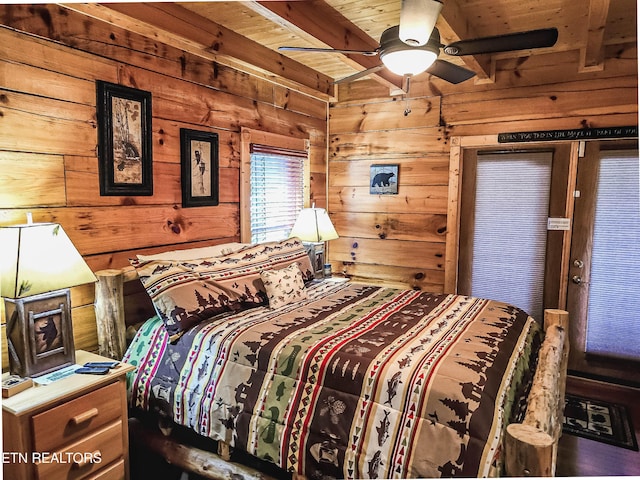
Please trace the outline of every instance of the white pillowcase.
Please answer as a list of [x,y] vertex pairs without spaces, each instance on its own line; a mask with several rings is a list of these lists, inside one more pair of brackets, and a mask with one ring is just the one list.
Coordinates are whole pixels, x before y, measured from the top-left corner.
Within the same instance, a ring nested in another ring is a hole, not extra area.
[[157,254],[145,255],[137,255],[138,260],[142,261],[157,260],[164,260],[169,261],[178,260],[182,261],[187,260],[192,260],[201,258],[214,257],[225,255],[232,253],[250,244],[234,242],[227,243],[218,245],[180,250],[175,250],[163,252]]
[[307,293],[304,287],[304,279],[297,263],[293,263],[286,267],[278,270],[268,270],[262,271],[260,275],[265,287],[269,302],[269,307],[275,308],[302,300],[307,298]]

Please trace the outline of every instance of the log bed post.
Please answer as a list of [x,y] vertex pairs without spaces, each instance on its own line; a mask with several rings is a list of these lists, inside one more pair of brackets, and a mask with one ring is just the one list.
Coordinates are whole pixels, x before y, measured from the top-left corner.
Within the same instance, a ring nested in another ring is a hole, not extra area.
[[118,360],[122,359],[126,350],[126,330],[124,318],[124,274],[122,270],[110,269],[96,272],[95,274],[98,280],[95,287],[95,310],[99,351],[100,355]]
[[565,389],[567,372],[569,341],[568,334],[568,312],[560,310],[545,310],[545,340],[540,350],[536,372],[528,399],[527,409],[524,420],[521,424],[510,424],[507,428],[505,441],[506,471],[509,476],[534,476],[539,477],[555,475],[558,440],[562,431]]

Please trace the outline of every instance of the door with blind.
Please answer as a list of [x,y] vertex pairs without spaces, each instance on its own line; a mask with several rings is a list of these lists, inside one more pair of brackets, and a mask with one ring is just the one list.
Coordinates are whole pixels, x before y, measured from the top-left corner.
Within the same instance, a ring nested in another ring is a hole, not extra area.
[[549,217],[563,216],[566,201],[570,151],[568,146],[557,146],[517,151],[488,151],[468,150],[464,151],[460,219],[460,238],[458,284],[458,293],[508,302],[523,309],[535,318],[542,319],[544,308],[557,308],[562,303],[560,298],[562,269],[559,261],[562,257],[563,231],[548,230]]
[[578,372],[640,383],[640,174],[637,143],[587,142],[584,156],[578,162],[577,180],[567,304],[571,317],[571,340],[570,369]]

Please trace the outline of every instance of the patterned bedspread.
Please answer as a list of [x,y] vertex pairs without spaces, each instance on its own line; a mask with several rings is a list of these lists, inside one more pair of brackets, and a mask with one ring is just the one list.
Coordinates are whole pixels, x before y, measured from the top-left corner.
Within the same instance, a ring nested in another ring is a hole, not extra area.
[[315,283],[308,288],[308,300],[275,309],[260,307],[211,319],[199,324],[171,345],[161,320],[151,319],[139,331],[124,359],[138,367],[128,382],[132,408],[153,411],[195,431],[310,478],[357,478],[476,477],[499,473],[501,438],[514,406],[518,405],[531,375],[542,333],[537,323],[520,310],[505,303],[466,297],[327,281]]

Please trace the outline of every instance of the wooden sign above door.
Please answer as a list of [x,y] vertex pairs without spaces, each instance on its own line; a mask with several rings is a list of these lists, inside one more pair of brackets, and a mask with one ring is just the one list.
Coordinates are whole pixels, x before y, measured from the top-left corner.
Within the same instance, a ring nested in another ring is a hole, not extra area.
[[533,132],[524,132],[502,133],[498,134],[498,143],[527,142],[561,141],[582,140],[610,139],[619,138],[637,138],[638,134],[638,126],[626,126],[624,127],[613,127],[593,128],[562,130],[537,131]]

